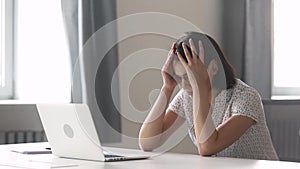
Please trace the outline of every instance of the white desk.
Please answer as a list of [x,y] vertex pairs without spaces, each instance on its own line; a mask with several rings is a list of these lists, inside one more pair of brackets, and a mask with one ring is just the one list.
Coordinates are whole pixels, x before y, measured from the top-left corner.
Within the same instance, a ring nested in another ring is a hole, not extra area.
[[[153,169],[157,168],[160,169],[198,169],[202,168],[209,169],[265,169],[269,168],[276,169],[300,169],[300,163],[288,162],[275,161],[257,160],[253,160],[229,158],[203,157],[197,155],[185,154],[181,154],[165,153],[154,158],[145,160],[126,161],[118,162],[106,162],[108,163],[91,161],[69,159],[61,158],[56,157],[51,154],[29,155],[16,153],[9,151],[13,148],[18,147],[43,147],[47,146],[47,143],[33,143],[29,144],[22,144],[0,145],[0,168],[37,168],[41,169],[46,168],[66,168],[70,169],[74,168],[83,169],[114,169],[119,168],[136,169],[134,168]],[[121,149],[113,148],[109,148],[110,150],[115,151],[125,151],[134,152],[134,150]]]

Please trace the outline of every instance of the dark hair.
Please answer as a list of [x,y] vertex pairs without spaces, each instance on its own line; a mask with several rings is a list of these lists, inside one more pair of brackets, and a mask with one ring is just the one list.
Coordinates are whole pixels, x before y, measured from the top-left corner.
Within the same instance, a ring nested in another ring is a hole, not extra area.
[[[236,83],[236,75],[235,70],[224,55],[216,41],[211,37],[209,35],[203,34],[199,32],[186,32],[182,37],[177,40],[176,45],[176,52],[178,52],[182,55],[186,62],[188,60],[187,59],[184,53],[184,51],[182,47],[182,43],[186,44],[189,52],[191,55],[191,49],[189,46],[189,39],[192,39],[195,45],[197,52],[199,51],[198,41],[201,40],[205,53],[204,59],[204,63],[207,69],[209,62],[214,59],[217,61],[218,65],[222,65],[223,69],[219,67],[219,69],[217,73],[214,77],[212,81],[212,87],[215,87],[219,89],[223,89],[225,88],[224,83],[226,79],[226,89],[229,89],[233,87]],[[178,56],[177,55],[174,59],[179,60]]]

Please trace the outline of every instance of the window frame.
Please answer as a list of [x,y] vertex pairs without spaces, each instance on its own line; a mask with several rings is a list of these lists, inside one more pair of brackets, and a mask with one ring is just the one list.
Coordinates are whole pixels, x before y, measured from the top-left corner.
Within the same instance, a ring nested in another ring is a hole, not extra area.
[[[14,30],[14,4],[15,4],[14,0],[3,0],[0,2],[4,5],[5,9],[0,11],[3,12],[4,16],[4,30],[3,32],[1,28],[1,33],[4,38],[0,40],[5,43],[3,44],[1,43],[4,50],[1,50],[1,57],[4,61],[4,79],[0,79],[2,81],[5,83],[3,87],[1,81],[0,88],[0,99],[9,99],[13,98],[13,75],[14,77],[13,70],[13,60],[14,34],[13,36]],[[1,73],[3,73],[2,70]]]

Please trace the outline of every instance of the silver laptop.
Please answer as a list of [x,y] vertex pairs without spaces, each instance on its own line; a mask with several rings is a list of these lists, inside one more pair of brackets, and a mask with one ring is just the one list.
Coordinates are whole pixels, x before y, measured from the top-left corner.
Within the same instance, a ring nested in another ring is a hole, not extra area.
[[149,156],[141,155],[124,155],[109,153],[103,150],[98,136],[96,130],[92,117],[90,110],[86,104],[37,104],[37,109],[43,126],[49,143],[50,144],[52,153],[57,156],[62,157],[80,159],[99,161],[114,161],[127,160],[144,159],[149,158]]

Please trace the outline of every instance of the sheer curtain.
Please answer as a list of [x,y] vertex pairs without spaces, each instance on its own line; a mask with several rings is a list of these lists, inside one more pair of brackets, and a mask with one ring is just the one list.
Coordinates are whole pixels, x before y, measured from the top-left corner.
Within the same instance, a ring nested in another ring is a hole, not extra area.
[[[104,36],[101,37],[101,41],[95,37],[98,30],[111,21],[116,20],[116,5],[114,0],[107,0],[103,1],[93,0],[74,0],[70,1],[62,0],[62,8],[65,26],[69,44],[69,48],[71,56],[73,77],[72,82],[72,102],[83,102],[88,104],[93,116],[94,121],[99,135],[102,142],[115,142],[120,140],[120,117],[117,109],[119,106],[118,99],[118,84],[111,84],[113,74],[118,64],[118,58],[117,47],[113,46],[105,55],[99,65],[95,64],[99,61],[100,54],[107,51],[100,51],[106,46],[106,42],[109,42],[116,38],[116,28],[104,32]],[[111,90],[114,90],[114,102],[112,98]]]

